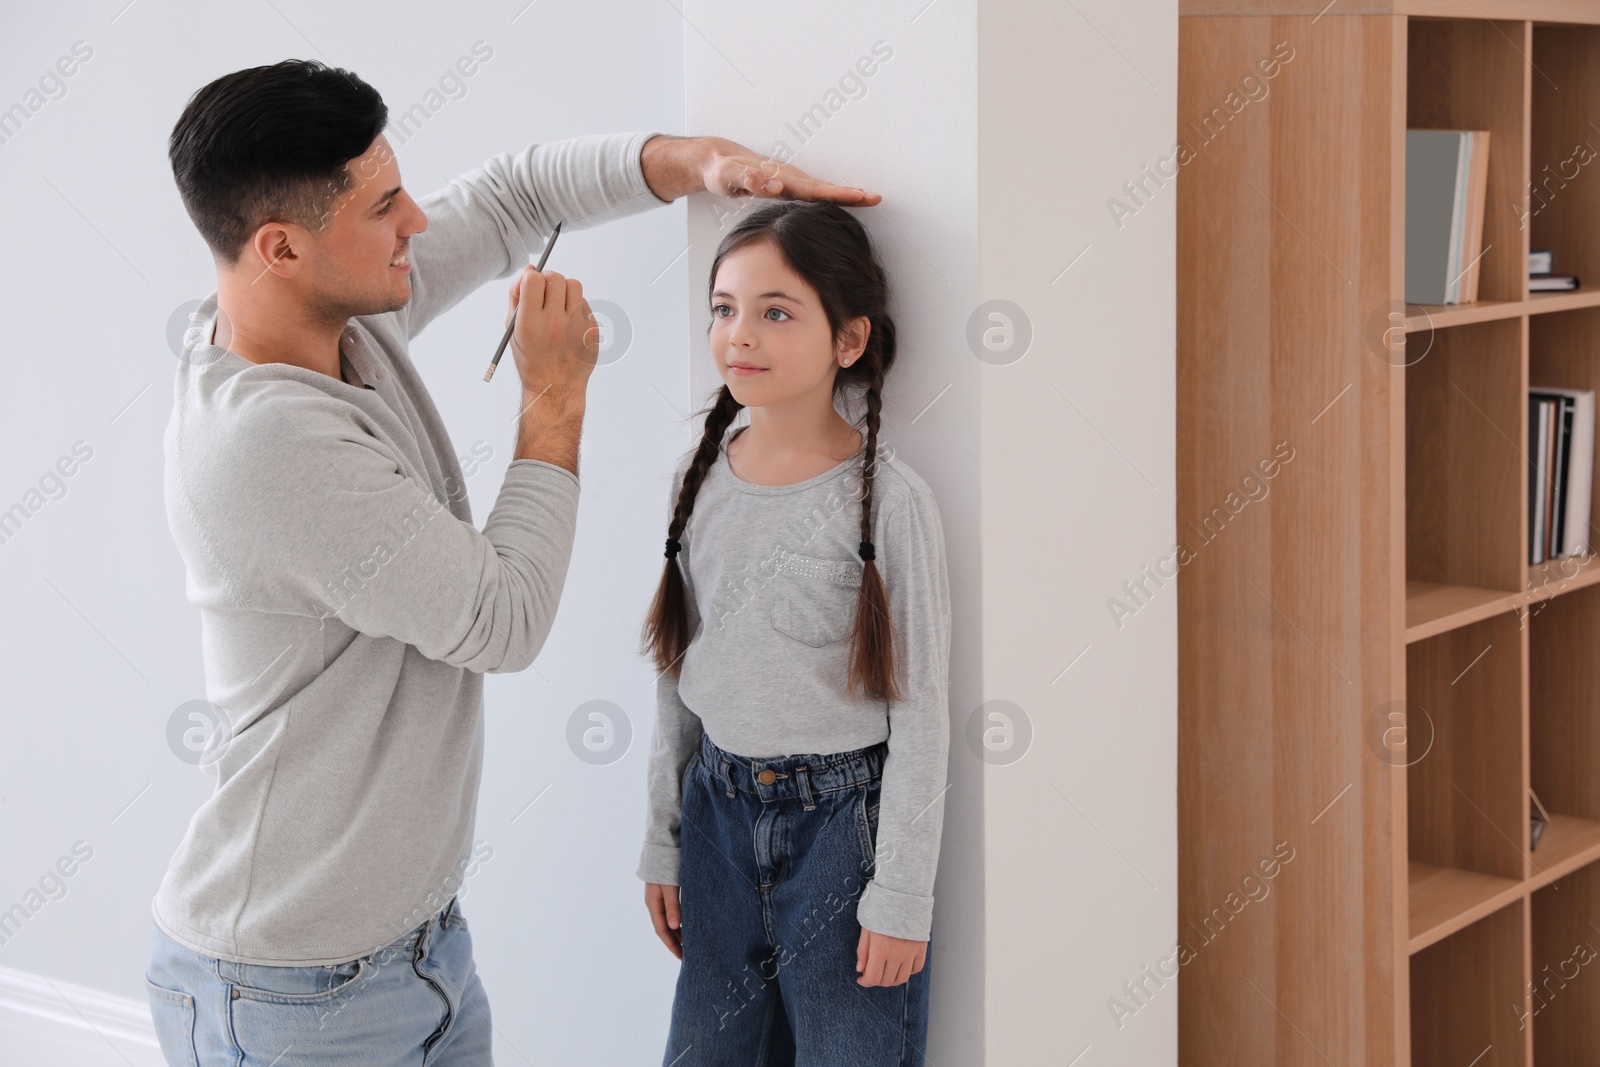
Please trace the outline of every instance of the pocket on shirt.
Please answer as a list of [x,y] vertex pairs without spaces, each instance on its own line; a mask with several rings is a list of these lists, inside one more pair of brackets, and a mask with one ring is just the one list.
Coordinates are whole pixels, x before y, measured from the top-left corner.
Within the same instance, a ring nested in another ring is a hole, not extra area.
[[821,647],[844,640],[853,630],[861,579],[861,567],[848,561],[826,560],[789,553],[780,560],[773,582],[771,601],[771,626],[780,632],[813,647]]

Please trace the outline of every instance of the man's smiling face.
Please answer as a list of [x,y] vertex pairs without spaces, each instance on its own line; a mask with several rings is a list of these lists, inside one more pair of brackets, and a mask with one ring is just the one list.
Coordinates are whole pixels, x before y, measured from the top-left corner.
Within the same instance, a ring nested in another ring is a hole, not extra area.
[[351,185],[328,206],[329,217],[321,233],[312,233],[306,273],[306,300],[321,315],[340,321],[356,315],[377,314],[402,309],[410,299],[410,237],[427,227],[426,215],[401,185],[399,166],[387,139],[381,133],[364,154],[346,163]]

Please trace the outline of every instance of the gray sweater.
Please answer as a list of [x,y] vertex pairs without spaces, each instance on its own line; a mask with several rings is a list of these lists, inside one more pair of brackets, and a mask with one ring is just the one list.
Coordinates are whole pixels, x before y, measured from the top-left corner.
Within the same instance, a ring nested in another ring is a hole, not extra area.
[[[442,910],[468,870],[483,749],[482,674],[524,670],[537,656],[555,617],[573,545],[580,484],[572,473],[540,460],[513,460],[482,532],[474,527],[455,447],[407,351],[409,338],[481,285],[519,270],[559,219],[574,230],[661,204],[644,182],[639,155],[651,132],[584,136],[499,155],[420,201],[430,225],[411,239],[412,300],[397,312],[354,318],[341,339],[346,380],[283,363],[256,364],[207,343],[179,362],[165,439],[164,488],[169,525],[187,570],[186,596],[200,610],[206,694],[228,724],[220,756],[205,763],[217,785],[190,823],[152,903],[153,918],[170,937],[202,954],[245,963],[295,965],[340,963],[373,952]],[[450,373],[480,377],[486,352],[462,352]],[[218,301],[214,291],[197,311],[210,340]]]
[[[852,458],[804,482],[779,487],[750,484],[730,471],[724,453],[709,469],[682,537],[679,556],[688,595],[691,639],[677,681],[667,672],[657,676],[657,719],[650,752],[647,826],[637,876],[647,882],[679,885],[681,789],[684,770],[698,748],[702,730],[721,748],[747,758],[840,752],[887,741],[873,874],[856,905],[857,922],[875,932],[916,940],[929,939],[947,772],[950,605],[941,520],[932,492],[923,480],[899,458],[880,459],[874,481],[873,546],[890,605],[897,652],[906,662],[900,701],[875,701],[845,688],[849,640],[860,583],[860,458]],[[676,501],[682,470],[671,489],[668,513]]]

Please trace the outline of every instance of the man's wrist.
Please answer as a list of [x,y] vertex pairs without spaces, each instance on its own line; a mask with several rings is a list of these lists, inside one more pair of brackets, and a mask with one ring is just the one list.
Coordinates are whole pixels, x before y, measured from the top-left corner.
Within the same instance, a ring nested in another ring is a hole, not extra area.
[[710,139],[701,137],[682,137],[665,134],[656,134],[646,140],[641,150],[640,162],[645,181],[652,194],[666,203],[704,188],[702,174],[704,163],[711,150]]
[[535,459],[562,467],[576,475],[582,428],[585,417],[585,405],[581,392],[575,398],[563,404],[546,406],[548,397],[524,404],[519,423],[513,459]]
[[523,388],[520,405],[520,415],[525,418],[531,414],[543,418],[549,418],[565,412],[582,411],[586,403],[586,390],[583,386],[563,388],[551,387],[541,389]]

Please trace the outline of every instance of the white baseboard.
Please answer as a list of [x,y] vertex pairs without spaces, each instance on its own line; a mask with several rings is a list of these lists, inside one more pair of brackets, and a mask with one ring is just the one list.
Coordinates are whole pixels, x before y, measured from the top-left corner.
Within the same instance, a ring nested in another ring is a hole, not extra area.
[[0,1061],[25,1067],[165,1067],[150,1016],[148,1003],[33,973],[0,967]]

